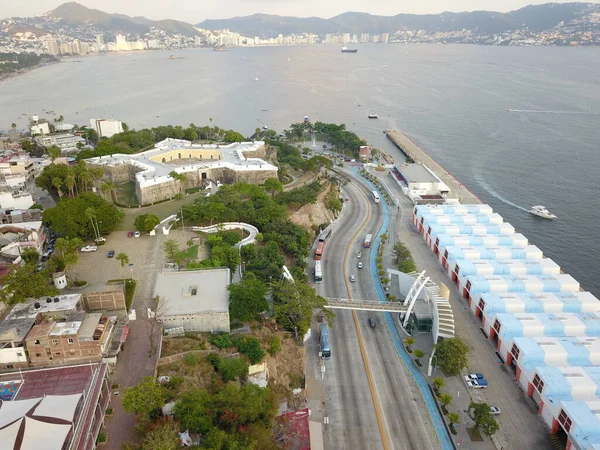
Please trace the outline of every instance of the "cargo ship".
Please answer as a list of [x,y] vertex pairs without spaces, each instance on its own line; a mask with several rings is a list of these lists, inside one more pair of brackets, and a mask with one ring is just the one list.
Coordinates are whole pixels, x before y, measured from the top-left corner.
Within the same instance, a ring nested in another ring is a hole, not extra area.
[[358,49],[349,49],[348,47],[344,46],[343,46],[341,50],[342,53],[357,53],[358,51]]

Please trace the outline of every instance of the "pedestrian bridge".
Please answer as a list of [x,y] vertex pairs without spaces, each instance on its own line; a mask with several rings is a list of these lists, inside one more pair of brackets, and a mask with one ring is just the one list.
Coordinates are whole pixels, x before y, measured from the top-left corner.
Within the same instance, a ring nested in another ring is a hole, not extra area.
[[325,307],[329,309],[338,309],[359,310],[366,311],[389,312],[405,312],[409,307],[399,302],[391,302],[383,303],[371,300],[352,300],[345,298],[326,298],[328,304]]

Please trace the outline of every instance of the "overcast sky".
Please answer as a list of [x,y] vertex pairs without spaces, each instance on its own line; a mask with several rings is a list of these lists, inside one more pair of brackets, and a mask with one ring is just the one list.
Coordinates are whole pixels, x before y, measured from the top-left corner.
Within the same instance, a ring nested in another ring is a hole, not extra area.
[[[227,18],[262,13],[303,17],[315,16],[328,18],[347,11],[358,11],[381,15],[394,15],[400,13],[413,13],[422,14],[446,11],[469,11],[476,10],[509,11],[530,4],[539,4],[551,1],[521,0],[422,0],[417,2],[410,0],[239,0],[78,0],[80,4],[107,12],[125,14],[131,16],[144,16],[150,19],[180,19],[194,24],[208,18]],[[57,0],[0,0],[0,18],[16,16],[27,16],[38,15],[55,8],[64,1]],[[556,2],[566,3],[574,0],[552,0]]]

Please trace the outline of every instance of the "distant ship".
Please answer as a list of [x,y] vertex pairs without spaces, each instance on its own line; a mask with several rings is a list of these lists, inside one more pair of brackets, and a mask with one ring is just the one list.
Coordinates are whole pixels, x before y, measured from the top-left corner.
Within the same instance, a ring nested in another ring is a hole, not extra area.
[[549,212],[544,206],[539,205],[537,206],[533,206],[531,210],[530,209],[530,213],[539,217],[545,218],[548,219],[555,219],[558,217],[557,216]]
[[225,46],[217,46],[213,48],[213,51],[223,52],[228,50],[229,49]]
[[341,50],[342,53],[357,53],[358,51],[358,49],[349,49],[348,47],[344,46],[343,46]]
[[371,119],[378,119],[379,115],[378,117],[378,114],[368,114],[368,118]]

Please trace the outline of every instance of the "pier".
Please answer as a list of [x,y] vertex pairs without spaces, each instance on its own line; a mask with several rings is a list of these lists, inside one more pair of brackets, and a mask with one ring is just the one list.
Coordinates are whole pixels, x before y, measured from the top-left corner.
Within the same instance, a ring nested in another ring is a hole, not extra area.
[[403,133],[397,130],[385,130],[384,132],[390,141],[393,142],[404,155],[412,159],[414,162],[423,164],[436,174],[440,180],[446,184],[462,204],[478,204],[483,203],[480,199],[465,186],[461,183],[449,172],[412,141]]

